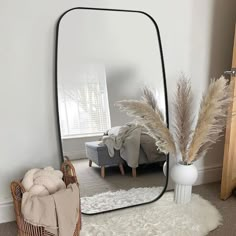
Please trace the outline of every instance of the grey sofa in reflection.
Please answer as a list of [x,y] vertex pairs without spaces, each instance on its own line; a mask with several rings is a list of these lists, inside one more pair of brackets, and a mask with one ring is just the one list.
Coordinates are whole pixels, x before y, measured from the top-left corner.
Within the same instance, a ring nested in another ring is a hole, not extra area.
[[[99,141],[94,141],[96,142],[86,142],[85,145],[86,151],[86,155],[89,160],[89,164],[90,168],[92,166],[92,162],[96,163],[97,165],[101,167],[101,175],[104,179],[105,175],[105,167],[112,166],[119,166],[121,174],[123,175],[125,174],[124,170],[123,165],[125,162],[120,156],[120,152],[117,150],[115,150],[115,154],[114,157],[110,157],[106,145]],[[140,147],[139,158],[139,165],[144,164],[152,163],[147,157],[147,156],[142,148],[143,147]],[[162,154],[158,154],[158,158],[159,159],[154,162],[162,162],[166,160],[166,156]],[[132,176],[136,178],[136,168],[132,168]]]
[[118,150],[115,150],[115,154],[114,157],[110,157],[108,151],[107,147],[102,142],[98,141],[93,141],[95,142],[86,142],[85,145],[86,151],[86,155],[89,160],[89,164],[90,168],[92,166],[92,162],[96,163],[97,165],[101,167],[101,175],[104,179],[105,175],[105,167],[108,166],[119,166],[121,174],[124,175],[124,167],[123,169],[124,160],[121,158]]

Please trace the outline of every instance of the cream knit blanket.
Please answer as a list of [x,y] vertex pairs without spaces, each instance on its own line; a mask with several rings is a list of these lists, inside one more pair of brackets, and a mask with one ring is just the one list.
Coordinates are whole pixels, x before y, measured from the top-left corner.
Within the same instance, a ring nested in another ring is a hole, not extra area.
[[35,195],[40,196],[44,196],[55,193],[56,192],[62,189],[66,188],[65,184],[62,179],[63,175],[62,171],[56,170],[55,170],[51,167],[47,167],[43,169],[32,169],[27,172],[24,177],[22,181],[22,184],[27,192],[29,192],[31,196]]

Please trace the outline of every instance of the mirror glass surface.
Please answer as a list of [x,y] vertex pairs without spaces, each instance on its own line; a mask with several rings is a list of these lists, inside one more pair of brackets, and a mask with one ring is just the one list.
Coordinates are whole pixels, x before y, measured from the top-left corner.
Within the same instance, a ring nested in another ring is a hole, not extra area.
[[[82,212],[89,214],[142,203],[153,200],[161,194],[166,183],[166,178],[163,173],[162,166],[166,159],[165,155],[157,151],[154,140],[146,134],[144,129],[136,127],[132,118],[114,106],[116,101],[131,99],[136,99],[140,100],[143,94],[142,89],[146,86],[152,89],[165,117],[166,111],[164,82],[160,49],[156,29],[152,21],[144,14],[133,12],[81,9],[74,9],[63,16],[59,24],[57,38],[58,42],[57,53],[57,81],[60,128],[63,156],[67,156],[72,162],[79,178],[82,201]],[[89,197],[110,191],[113,193],[103,198],[103,205],[97,206],[98,202]],[[118,197],[117,190],[122,190]],[[107,203],[105,199],[110,199]]]

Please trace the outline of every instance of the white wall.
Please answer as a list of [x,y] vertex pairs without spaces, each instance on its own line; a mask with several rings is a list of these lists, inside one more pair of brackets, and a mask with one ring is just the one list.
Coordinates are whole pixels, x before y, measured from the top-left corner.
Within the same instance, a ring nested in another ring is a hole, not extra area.
[[[0,107],[1,113],[0,132],[1,154],[0,177],[0,204],[7,201],[10,197],[9,184],[12,179],[20,178],[26,169],[35,166],[43,166],[48,165],[59,166],[58,148],[56,138],[56,134],[53,84],[54,80],[54,46],[56,21],[61,13],[74,6],[89,6],[113,8],[136,9],[146,11],[155,18],[160,28],[162,39],[167,77],[169,96],[171,98],[180,70],[191,76],[195,94],[199,97],[200,93],[205,89],[211,76],[219,76],[225,70],[230,68],[232,52],[236,4],[235,0],[197,0],[167,1],[151,0],[147,1],[141,0],[122,0],[118,1],[112,0],[89,1],[61,0],[43,0],[39,1],[25,0],[0,0],[0,77],[1,81],[0,92]],[[199,169],[210,168],[216,169],[214,180],[219,177],[220,166],[222,166],[223,146],[218,144],[205,160],[201,160],[198,164]],[[11,217],[0,210],[0,222],[8,221]]]

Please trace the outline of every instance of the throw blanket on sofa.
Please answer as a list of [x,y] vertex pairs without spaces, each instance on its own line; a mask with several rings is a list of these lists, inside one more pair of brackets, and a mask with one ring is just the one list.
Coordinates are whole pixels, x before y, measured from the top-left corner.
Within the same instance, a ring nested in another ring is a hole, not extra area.
[[127,163],[130,167],[134,168],[138,167],[139,155],[140,145],[141,127],[133,123],[127,123],[127,124],[123,126],[119,126],[111,128],[103,138],[102,140],[105,145],[107,146],[109,154],[112,158],[114,155],[114,150],[120,150],[120,155]]
[[144,152],[149,163],[156,162],[164,154],[156,150],[159,148],[155,145],[155,141],[149,134],[148,136],[147,130],[143,127],[131,122],[121,126],[112,127],[111,129],[107,131],[106,135],[103,135],[102,142],[107,146],[109,155],[113,157],[115,153],[114,150],[120,150],[120,155],[122,159],[124,159],[131,168],[135,168],[138,167],[139,161],[139,156],[140,148],[142,148]]

